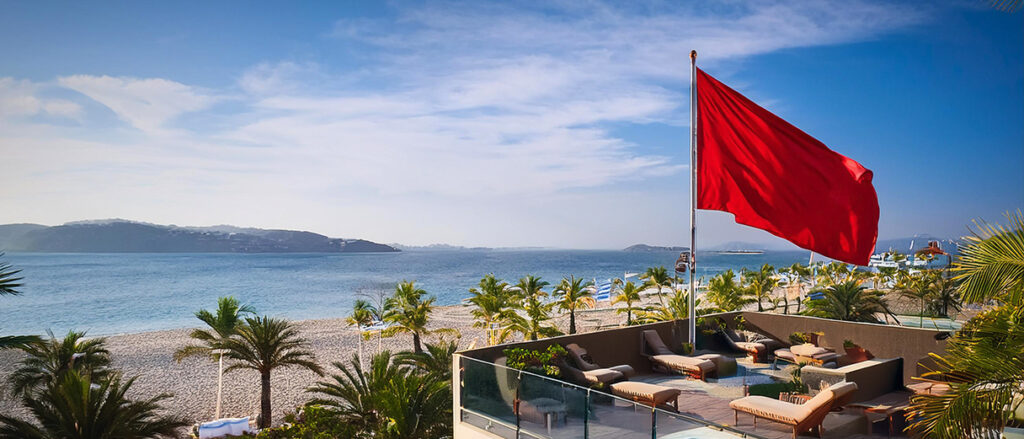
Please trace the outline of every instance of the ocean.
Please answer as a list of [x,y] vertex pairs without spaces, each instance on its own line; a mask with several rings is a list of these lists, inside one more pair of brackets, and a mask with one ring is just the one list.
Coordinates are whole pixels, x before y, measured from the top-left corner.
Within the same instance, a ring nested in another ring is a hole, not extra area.
[[[133,253],[99,254],[8,253],[3,259],[23,272],[22,295],[0,297],[0,334],[41,334],[50,329],[58,335],[71,329],[87,331],[94,336],[197,326],[194,312],[202,308],[213,309],[219,296],[233,295],[256,308],[258,313],[294,319],[336,318],[347,315],[359,291],[372,291],[402,280],[412,280],[437,298],[437,305],[457,305],[482,276],[491,273],[513,284],[524,275],[536,275],[553,284],[563,277],[571,275],[599,281],[656,266],[672,267],[679,252],[642,252],[567,250],[455,250],[451,251],[411,251],[396,253],[239,254],[229,253],[182,254],[178,253],[144,254]],[[767,262],[781,268],[796,262],[807,263],[809,254],[800,250],[743,255],[710,253],[698,255],[698,276],[709,277],[726,269],[756,268]]]

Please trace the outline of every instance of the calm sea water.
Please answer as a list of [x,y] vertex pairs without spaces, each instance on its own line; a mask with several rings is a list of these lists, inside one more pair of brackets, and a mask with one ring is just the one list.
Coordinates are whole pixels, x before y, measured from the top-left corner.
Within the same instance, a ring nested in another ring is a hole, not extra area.
[[[218,296],[233,295],[257,308],[260,313],[296,319],[342,317],[350,311],[356,292],[362,288],[412,279],[444,305],[458,304],[485,274],[491,273],[512,283],[526,274],[538,275],[553,283],[570,274],[589,279],[607,279],[654,266],[672,267],[678,252],[637,253],[618,251],[543,250],[469,250],[464,251],[363,254],[72,254],[8,253],[4,259],[22,271],[25,285],[20,296],[0,298],[0,334],[42,333],[49,328],[59,334],[70,329],[85,330],[94,335],[189,327],[195,326],[194,310],[214,307]],[[807,263],[808,252],[767,252],[760,255],[701,254],[698,275],[709,276],[728,268],[757,267],[767,262],[778,267],[798,262]]]

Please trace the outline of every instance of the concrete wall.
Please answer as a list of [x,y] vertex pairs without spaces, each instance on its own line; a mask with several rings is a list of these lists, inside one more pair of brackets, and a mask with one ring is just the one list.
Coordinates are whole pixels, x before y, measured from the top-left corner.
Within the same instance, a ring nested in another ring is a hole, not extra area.
[[[730,312],[705,317],[721,317],[730,327],[734,326],[737,318],[742,316],[747,329],[767,335],[788,345],[789,335],[795,332],[824,332],[819,344],[843,353],[843,341],[848,339],[866,349],[879,358],[903,358],[904,383],[911,383],[911,376],[918,376],[922,371],[917,362],[927,360],[929,352],[944,353],[946,341],[935,338],[944,331],[915,328],[839,321],[812,317],[751,312]],[[641,354],[642,330],[656,329],[667,344],[676,351],[687,338],[687,325],[685,319],[674,322],[666,322],[563,336],[528,342],[510,343],[460,352],[466,356],[490,362],[503,355],[503,350],[512,347],[521,347],[531,349],[543,349],[552,344],[563,344],[576,343],[588,350],[596,362],[603,366],[628,364],[640,373],[650,373],[650,362]]]
[[571,343],[576,343],[587,350],[597,364],[608,367],[627,363],[639,373],[648,373],[651,369],[650,362],[641,354],[642,331],[650,329],[658,331],[664,342],[677,351],[683,342],[687,340],[688,334],[686,320],[673,322],[665,322],[598,331],[543,339],[535,341],[504,344],[464,351],[460,354],[485,361],[491,361],[504,355],[503,351],[508,348],[517,347],[537,350],[544,349],[553,344],[560,344],[564,346]]
[[844,353],[843,344],[844,340],[850,340],[867,350],[877,358],[903,358],[903,365],[904,384],[912,383],[911,377],[920,375],[923,371],[918,363],[922,361],[929,365],[928,354],[932,352],[939,354],[945,353],[946,340],[936,340],[937,336],[947,331],[864,323],[848,322],[805,316],[782,315],[770,313],[742,312],[746,328],[767,335],[788,345],[789,335],[795,332],[823,332],[818,345],[835,349],[839,353]]

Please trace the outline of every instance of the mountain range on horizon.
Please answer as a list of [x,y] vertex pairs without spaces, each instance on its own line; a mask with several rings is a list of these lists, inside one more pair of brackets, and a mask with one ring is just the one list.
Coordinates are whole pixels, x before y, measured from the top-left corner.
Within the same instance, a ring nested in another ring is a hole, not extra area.
[[[74,221],[56,226],[24,223],[0,225],[0,251],[35,252],[233,252],[242,253],[293,252],[343,252],[452,251],[479,250],[527,250],[550,249],[545,247],[471,247],[438,243],[424,246],[406,245],[395,243],[383,244],[361,239],[331,238],[314,232],[277,229],[264,229],[229,225],[191,226],[164,225],[120,219]],[[876,245],[876,253],[893,250],[905,253],[925,247],[928,241],[938,241],[943,249],[955,254],[958,241],[920,233],[919,236],[879,240]],[[785,242],[761,243],[734,241],[697,248],[706,251],[729,251],[748,250],[771,251],[801,250]],[[622,251],[686,251],[689,247],[635,244]]]
[[114,219],[69,222],[58,226],[48,226],[36,224],[14,224],[0,225],[0,250],[26,252],[113,253],[147,252],[158,253],[287,253],[293,252],[330,253],[394,252],[401,251],[386,245],[360,239],[331,238],[313,232],[272,229],[246,228],[223,225],[207,227],[183,227]]

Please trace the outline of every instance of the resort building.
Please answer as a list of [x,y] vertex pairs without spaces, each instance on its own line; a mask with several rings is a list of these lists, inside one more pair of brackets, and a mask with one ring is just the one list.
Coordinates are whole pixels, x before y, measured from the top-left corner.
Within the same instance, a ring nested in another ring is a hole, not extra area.
[[689,352],[686,320],[620,328],[467,350],[457,353],[453,361],[454,427],[455,439],[528,438],[773,438],[808,437],[904,437],[907,404],[912,393],[943,391],[911,378],[922,373],[931,353],[944,353],[948,331],[849,322],[802,316],[752,312],[732,312],[704,316],[698,319],[697,349]]

